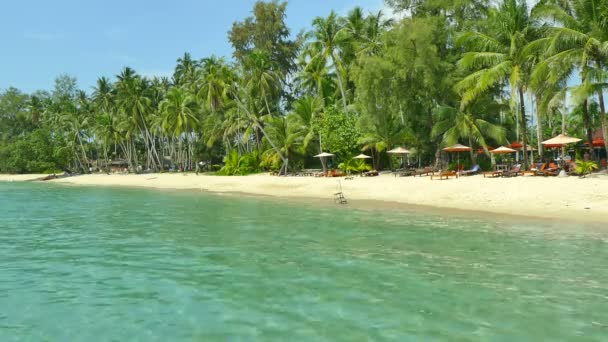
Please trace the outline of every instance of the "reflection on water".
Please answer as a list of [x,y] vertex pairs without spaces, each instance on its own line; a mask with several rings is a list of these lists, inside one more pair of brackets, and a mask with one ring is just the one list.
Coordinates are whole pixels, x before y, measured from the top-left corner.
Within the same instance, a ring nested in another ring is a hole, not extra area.
[[337,209],[331,205],[311,205],[229,196],[202,195],[198,193],[64,187],[41,184],[0,184],[0,261],[0,340],[156,340],[244,339],[315,340],[411,339],[416,340],[600,340],[608,336],[608,239],[604,231],[575,227],[565,228],[507,221],[496,224],[487,219],[451,218],[425,214]]

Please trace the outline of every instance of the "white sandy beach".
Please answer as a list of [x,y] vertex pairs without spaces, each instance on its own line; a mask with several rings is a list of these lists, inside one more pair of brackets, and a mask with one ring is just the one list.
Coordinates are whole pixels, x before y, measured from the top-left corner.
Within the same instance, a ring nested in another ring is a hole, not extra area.
[[[238,176],[229,177],[186,174],[107,175],[103,174],[94,174],[58,179],[51,182],[68,184],[102,186],[125,186],[170,189],[196,190],[214,192],[239,192],[248,194],[281,197],[318,199],[332,205],[334,193],[338,190],[340,180],[345,197],[352,203],[368,200],[493,213],[538,217],[554,220],[566,219],[584,222],[608,222],[608,175],[597,175],[584,179],[576,177],[559,178],[555,177],[527,177],[487,179],[480,176],[464,177],[446,180],[432,180],[428,177],[410,177],[396,178],[388,174],[377,177],[355,177],[352,181],[341,178],[281,177],[266,175]],[[37,178],[41,175],[7,176],[0,176],[0,180],[10,180],[17,181]]]

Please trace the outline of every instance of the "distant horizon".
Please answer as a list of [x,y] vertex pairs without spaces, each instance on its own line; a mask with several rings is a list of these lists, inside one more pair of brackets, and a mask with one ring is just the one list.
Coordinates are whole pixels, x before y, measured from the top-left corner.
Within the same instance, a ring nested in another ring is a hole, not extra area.
[[[75,77],[79,88],[89,93],[98,78],[104,76],[113,78],[125,67],[131,67],[143,76],[171,76],[177,59],[187,51],[196,59],[213,55],[232,60],[232,50],[227,34],[234,22],[242,20],[251,14],[255,0],[232,0],[239,5],[199,3],[192,0],[182,0],[169,6],[159,0],[145,2],[139,0],[126,4],[111,0],[103,4],[88,4],[85,9],[74,0],[65,0],[58,3],[10,4],[0,17],[0,31],[5,53],[0,58],[0,92],[13,87],[27,94],[39,90],[51,90],[56,77],[63,74]],[[310,1],[289,1],[286,20],[293,35],[309,27],[315,17],[327,15],[332,9],[341,14],[359,5],[369,12],[384,9],[383,0],[338,0],[330,2],[314,0]],[[170,21],[168,25],[162,26],[157,24],[160,19]],[[14,13],[28,13],[28,20],[21,16]],[[203,13],[218,12],[211,16]],[[183,11],[186,6],[192,10]],[[169,26],[177,29],[167,30]],[[122,8],[118,13],[115,8]]]

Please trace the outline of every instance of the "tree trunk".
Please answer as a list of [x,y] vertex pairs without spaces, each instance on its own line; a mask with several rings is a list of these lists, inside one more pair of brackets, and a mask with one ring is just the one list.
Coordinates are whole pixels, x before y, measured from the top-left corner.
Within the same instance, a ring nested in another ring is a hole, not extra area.
[[249,111],[240,100],[237,95],[236,97],[235,95],[235,99],[237,102],[242,108],[253,123],[260,130],[264,137],[266,137],[269,143],[283,162],[283,166],[285,167],[285,171],[288,167],[288,159],[282,154],[280,150],[270,138],[267,134],[262,126],[258,121],[256,117],[252,114]]
[[582,104],[583,108],[583,120],[586,132],[586,136],[589,144],[589,147],[592,151],[593,143],[592,145],[593,137],[593,131],[590,114],[588,108],[588,99],[585,99]]
[[536,99],[536,108],[537,130],[537,146],[540,160],[543,160],[544,152],[542,142],[543,140],[541,114],[539,109],[538,96]]
[[336,69],[337,82],[341,93],[343,105],[344,107],[344,114],[348,113],[347,106],[347,101],[344,88],[342,82],[342,77],[340,69],[341,69],[338,64],[337,60],[333,54],[332,53],[332,58],[334,62]]
[[[607,122],[605,106],[603,92],[601,89],[599,92],[598,90],[598,95],[600,107],[600,112],[602,128],[602,134],[604,142],[604,146],[607,154],[608,154],[608,122]],[[608,155],[607,158],[608,160]]]
[[522,142],[523,154],[523,158],[524,170],[528,170],[527,143],[527,123],[525,111],[524,96],[524,90],[520,87],[518,88],[520,103],[520,108],[521,116],[520,114],[521,122]]

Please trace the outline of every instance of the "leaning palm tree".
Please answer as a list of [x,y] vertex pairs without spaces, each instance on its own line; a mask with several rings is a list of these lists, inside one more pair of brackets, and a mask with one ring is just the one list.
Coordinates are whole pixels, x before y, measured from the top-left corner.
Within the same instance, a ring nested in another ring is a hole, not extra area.
[[[466,112],[468,106],[482,94],[498,86],[509,85],[511,90],[511,102],[513,107],[518,97],[522,131],[521,137],[524,149],[527,150],[527,125],[524,95],[527,89],[529,75],[531,67],[529,58],[526,54],[526,45],[537,38],[538,34],[534,20],[530,18],[525,0],[504,0],[498,8],[490,10],[488,21],[490,27],[487,33],[472,31],[463,33],[458,39],[458,43],[468,50],[458,62],[460,69],[472,72],[456,85],[456,90],[462,95],[461,110]],[[526,153],[524,155],[524,167],[528,165]]]

